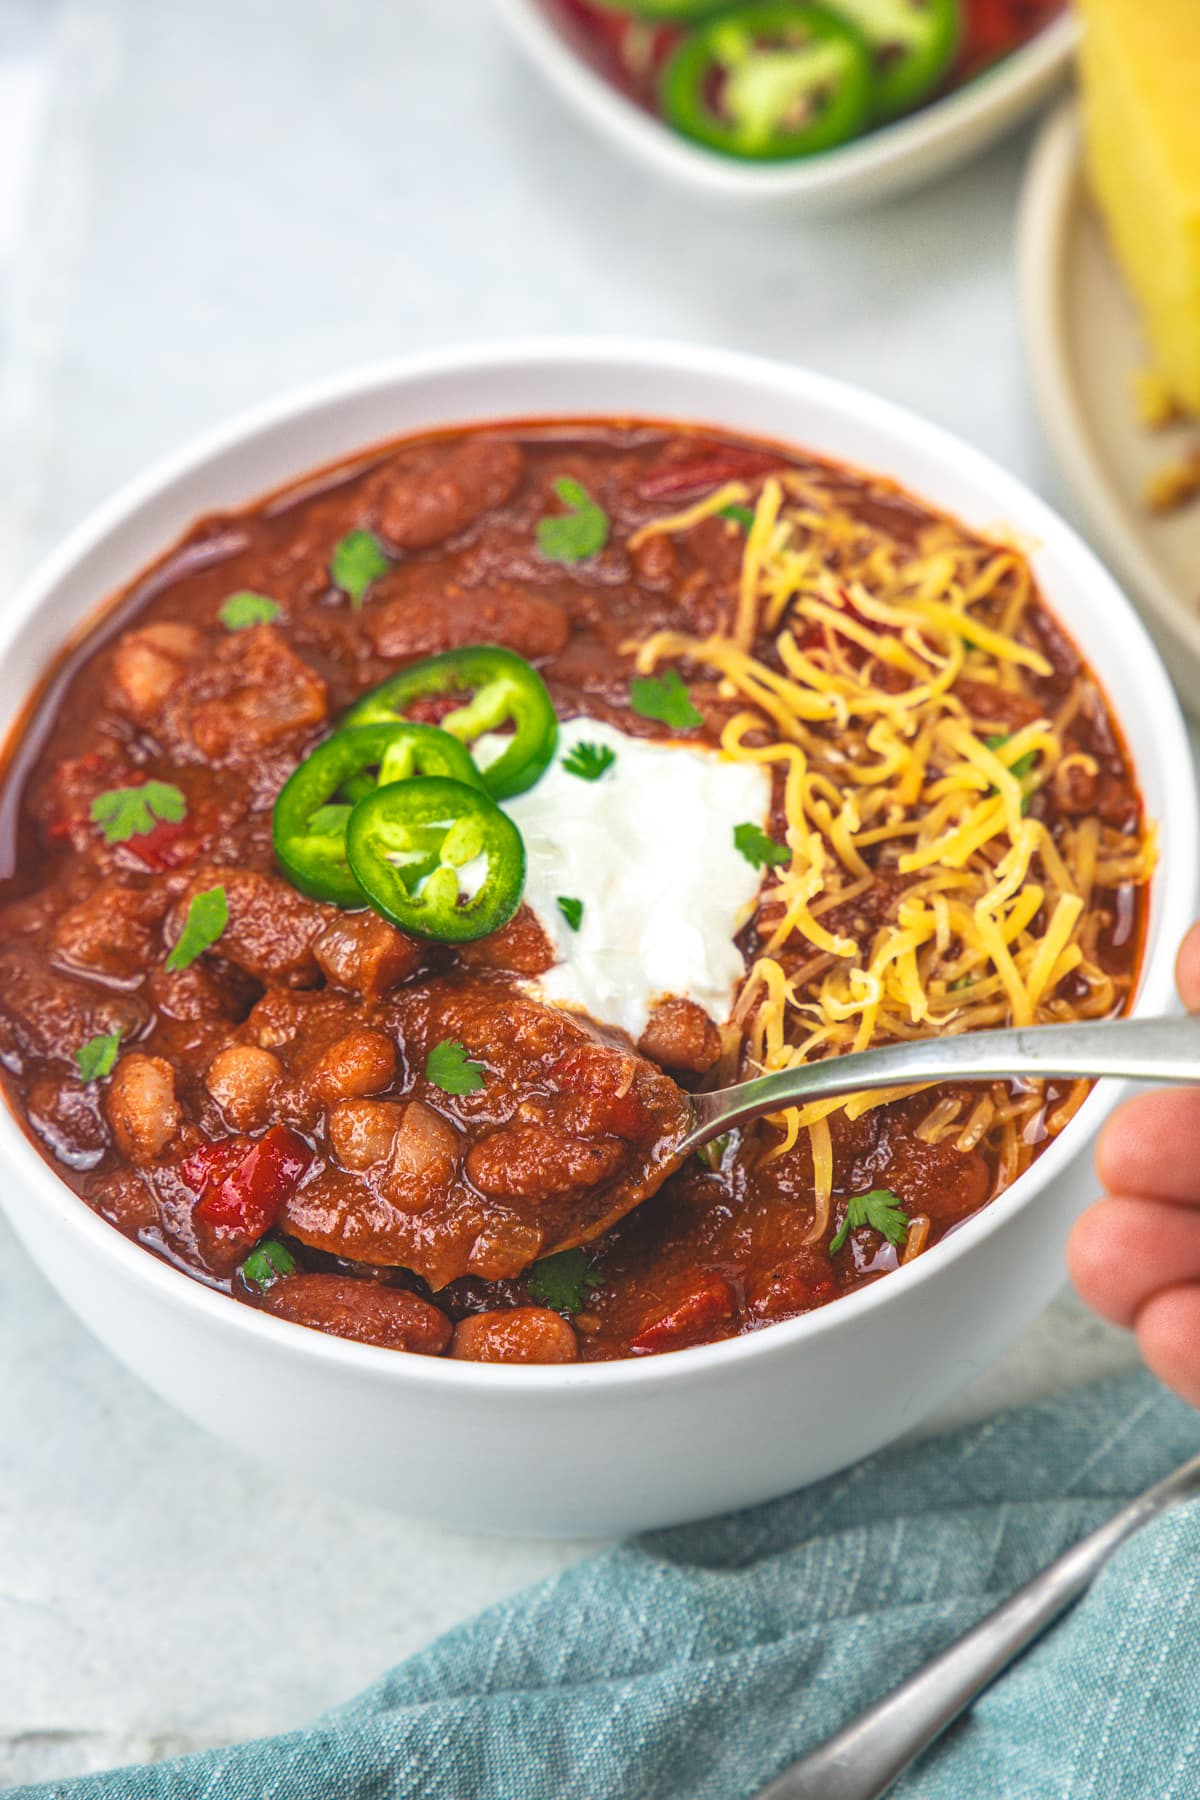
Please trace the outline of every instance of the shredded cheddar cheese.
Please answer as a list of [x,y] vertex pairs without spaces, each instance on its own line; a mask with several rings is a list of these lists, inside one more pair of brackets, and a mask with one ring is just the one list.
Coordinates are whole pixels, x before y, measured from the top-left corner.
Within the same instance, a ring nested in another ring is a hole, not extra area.
[[[786,470],[761,482],[736,588],[719,629],[701,637],[664,630],[632,646],[639,674],[676,662],[716,678],[720,695],[733,706],[720,738],[725,756],[769,765],[775,781],[778,835],[785,836],[791,862],[769,875],[757,921],[759,950],[742,987],[733,1021],[751,1063],[767,1071],[926,1034],[1106,1015],[1126,998],[1097,957],[1105,916],[1097,895],[1148,882],[1156,859],[1152,829],[1119,830],[1088,810],[1039,805],[1036,797],[1055,782],[1096,778],[1097,761],[1064,741],[1088,694],[1082,673],[1054,714],[1037,697],[1036,681],[1055,672],[1029,619],[1038,595],[1022,549],[970,535],[945,519],[895,531],[843,503],[834,472]],[[1083,1102],[1086,1084],[1061,1096],[1048,1116],[1040,1086],[998,1084],[962,1095],[935,1096],[918,1135],[968,1151],[987,1141],[1006,1185]],[[917,1089],[869,1092],[788,1109],[774,1117],[766,1157],[789,1156],[806,1133],[816,1198],[810,1240],[826,1235],[836,1174],[832,1116],[857,1117]],[[694,506],[646,524],[632,541],[685,532],[751,494],[745,483],[731,481]],[[918,1254],[929,1228],[911,1232],[907,1255]]]

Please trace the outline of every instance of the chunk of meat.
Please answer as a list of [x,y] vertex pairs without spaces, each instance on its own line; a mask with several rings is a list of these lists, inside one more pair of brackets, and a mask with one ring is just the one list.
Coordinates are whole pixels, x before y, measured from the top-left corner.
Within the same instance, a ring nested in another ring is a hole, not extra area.
[[116,979],[127,979],[136,976],[159,948],[161,922],[171,897],[160,887],[134,888],[106,878],[88,896],[61,914],[54,928],[52,940],[60,957],[78,968]]
[[385,539],[396,550],[425,550],[466,529],[484,513],[504,505],[514,494],[524,474],[524,457],[518,446],[485,437],[475,437],[445,453],[434,467],[423,471],[400,472],[386,464],[372,482],[371,501],[374,521]]
[[477,1141],[468,1154],[465,1167],[472,1182],[483,1194],[510,1199],[542,1201],[551,1195],[561,1198],[565,1192],[585,1190],[611,1178],[624,1161],[624,1151],[619,1141],[585,1141],[542,1126],[515,1125]]
[[163,705],[158,732],[179,760],[203,762],[220,767],[254,763],[267,750],[304,736],[323,723],[329,710],[325,681],[293,652],[282,632],[266,624],[229,634],[206,660],[172,687]]
[[101,1159],[110,1139],[102,1111],[102,1091],[98,1083],[65,1079],[47,1070],[37,1075],[28,1087],[26,1105],[30,1124],[56,1160],[75,1170],[89,1170]]
[[124,633],[115,646],[109,677],[109,699],[114,708],[139,725],[154,725],[169,695],[203,654],[206,642],[204,633],[184,623],[155,622]]
[[125,1042],[140,1033],[148,1018],[146,1003],[139,995],[93,984],[57,970],[29,943],[21,943],[0,951],[0,1056],[14,1064],[26,1056],[48,1057],[74,1065],[76,1052],[93,1037],[119,1032]]
[[484,642],[502,645],[533,662],[555,655],[567,645],[571,627],[567,615],[554,603],[510,584],[490,589],[463,589],[452,584],[421,595],[417,605],[407,590],[390,599],[389,595],[396,583],[386,579],[377,584],[378,605],[366,616],[366,630],[376,654],[389,658],[416,657]]
[[271,1052],[252,1045],[235,1044],[221,1051],[210,1064],[205,1077],[205,1085],[227,1121],[236,1131],[247,1132],[266,1123],[270,1115],[272,1098],[282,1078],[282,1065]]
[[310,1084],[326,1104],[376,1094],[390,1087],[395,1080],[397,1065],[395,1045],[380,1031],[361,1026],[339,1038],[325,1050],[309,1076]]
[[116,1148],[128,1160],[140,1166],[160,1159],[180,1127],[181,1114],[175,1091],[175,1072],[172,1064],[160,1057],[131,1053],[118,1058],[105,1099],[105,1108]]
[[775,1320],[797,1316],[824,1304],[835,1296],[837,1289],[824,1252],[814,1248],[802,1250],[773,1267],[758,1274],[748,1288],[747,1297],[748,1309],[756,1319]]
[[167,932],[172,943],[179,936],[192,898],[217,886],[224,888],[228,910],[228,921],[213,952],[262,983],[301,987],[317,986],[321,973],[314,948],[333,916],[332,910],[306,897],[281,879],[255,871],[208,866],[200,869],[192,878],[177,903]]
[[549,970],[556,962],[556,953],[538,917],[527,904],[523,903],[508,923],[495,932],[460,947],[457,955],[463,967],[496,969],[527,977],[534,977]]
[[426,1355],[442,1355],[451,1340],[452,1329],[449,1319],[431,1302],[411,1292],[379,1283],[331,1274],[306,1273],[289,1276],[272,1286],[259,1304],[274,1316],[320,1331],[372,1345]]
[[428,947],[405,935],[372,910],[337,914],[313,944],[313,954],[322,973],[331,985],[370,1000],[376,999],[393,987],[418,972],[428,953]]
[[557,1313],[544,1308],[529,1306],[474,1314],[460,1321],[456,1327],[450,1354],[457,1359],[490,1362],[556,1364],[574,1362],[578,1357],[578,1342],[572,1326]]
[[669,1069],[703,1074],[716,1063],[721,1053],[721,1036],[715,1024],[698,1004],[683,997],[670,997],[656,1004],[638,1044],[641,1053]]

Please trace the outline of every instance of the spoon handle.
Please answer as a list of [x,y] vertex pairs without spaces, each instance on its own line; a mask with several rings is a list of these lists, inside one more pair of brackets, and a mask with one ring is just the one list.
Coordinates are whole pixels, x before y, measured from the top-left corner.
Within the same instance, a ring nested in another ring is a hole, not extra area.
[[1175,1502],[1194,1497],[1200,1489],[1200,1457],[1196,1457],[1141,1495],[1044,1569],[959,1639],[811,1753],[795,1763],[759,1793],[755,1800],[879,1800],[916,1756],[938,1739],[970,1702],[1084,1592],[1116,1547]]
[[941,1035],[826,1059],[752,1079],[735,1086],[693,1096],[693,1127],[679,1149],[682,1156],[727,1129],[788,1106],[861,1091],[950,1080],[963,1081],[1018,1077],[1116,1077],[1161,1083],[1200,1083],[1200,1015],[1100,1021]]

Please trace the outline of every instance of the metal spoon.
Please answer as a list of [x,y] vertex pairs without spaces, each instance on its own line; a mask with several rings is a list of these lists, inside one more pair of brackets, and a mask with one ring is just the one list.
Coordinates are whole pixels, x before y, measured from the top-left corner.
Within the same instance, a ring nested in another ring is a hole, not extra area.
[[1160,1083],[1200,1083],[1200,1019],[1199,1015],[1089,1022],[942,1035],[831,1058],[746,1081],[732,1087],[690,1096],[691,1124],[684,1137],[671,1148],[670,1167],[727,1130],[784,1107],[865,1090],[905,1086],[949,1080],[958,1082],[1017,1077],[1118,1077]]
[[870,1089],[914,1086],[948,1080],[962,1082],[1019,1077],[1116,1077],[1161,1083],[1200,1083],[1200,1019],[1200,1015],[1091,1022],[942,1035],[834,1057],[745,1081],[729,1088],[682,1096],[687,1105],[677,1134],[663,1139],[633,1178],[626,1176],[588,1191],[561,1217],[558,1234],[541,1243],[540,1255],[589,1243],[654,1194],[690,1154],[734,1127],[788,1106]]
[[[1199,1455],[1142,1494],[1021,1587],[1010,1598],[908,1679],[761,1790],[756,1800],[879,1800],[917,1756],[937,1740],[975,1697],[1083,1593],[1115,1549],[1148,1522],[1177,1503],[1200,1495],[1200,1459]],[[1146,1021],[1163,1027],[1175,1021]]]

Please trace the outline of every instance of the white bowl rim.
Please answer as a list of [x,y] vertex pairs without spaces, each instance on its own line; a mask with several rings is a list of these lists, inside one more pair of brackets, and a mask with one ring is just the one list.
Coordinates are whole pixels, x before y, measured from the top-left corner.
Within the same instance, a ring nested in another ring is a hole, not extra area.
[[1078,40],[1078,22],[1070,10],[1044,26],[1025,43],[951,93],[849,143],[798,161],[760,164],[740,161],[688,140],[631,100],[575,50],[539,0],[497,0],[499,8],[522,47],[589,119],[661,169],[697,187],[724,195],[762,198],[835,196],[840,189],[867,184],[875,174],[882,179],[898,165],[932,158],[975,121],[1019,107],[1026,95],[1035,96],[1072,54]]
[[[1173,760],[1181,775],[1173,787],[1172,856],[1195,875],[1198,850],[1198,813],[1195,773],[1179,704],[1145,626],[1108,572],[1076,532],[1022,482],[954,434],[852,384],[752,353],[620,337],[530,337],[483,341],[387,359],[293,388],[237,414],[160,459],[98,506],[20,586],[0,624],[0,655],[26,625],[47,593],[99,546],[107,535],[171,485],[237,445],[314,410],[397,384],[506,367],[637,366],[788,390],[791,400],[812,400],[867,428],[894,433],[975,480],[1042,542],[1054,543],[1092,589],[1109,595],[1108,623],[1121,632],[1137,686],[1155,717],[1164,763]],[[1101,1082],[1054,1142],[1020,1178],[915,1261],[812,1312],[721,1341],[655,1356],[563,1365],[486,1364],[389,1350],[297,1326],[238,1302],[161,1259],[100,1218],[42,1159],[6,1102],[0,1099],[0,1157],[14,1159],[38,1199],[118,1271],[156,1291],[163,1302],[188,1308],[213,1325],[316,1364],[332,1364],[378,1381],[493,1392],[508,1398],[550,1391],[636,1389],[644,1384],[710,1382],[736,1363],[790,1352],[807,1340],[844,1327],[929,1281],[1022,1210],[1073,1159],[1084,1122],[1111,1107]],[[1158,945],[1146,951],[1134,1012],[1171,1006],[1174,946],[1190,921],[1193,892],[1165,887]]]

